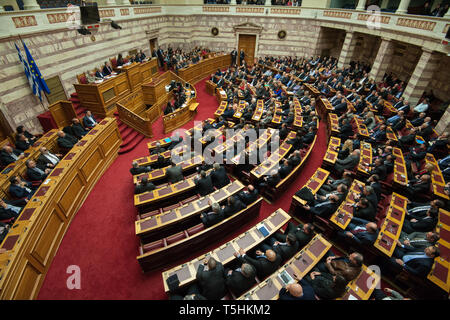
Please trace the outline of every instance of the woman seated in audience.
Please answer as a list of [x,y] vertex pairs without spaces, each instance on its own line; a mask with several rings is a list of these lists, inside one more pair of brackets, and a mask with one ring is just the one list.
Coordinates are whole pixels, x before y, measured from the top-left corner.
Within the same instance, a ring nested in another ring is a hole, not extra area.
[[350,154],[353,150],[353,142],[351,139],[347,139],[344,143],[341,149],[338,154],[338,159],[344,159],[350,155]]

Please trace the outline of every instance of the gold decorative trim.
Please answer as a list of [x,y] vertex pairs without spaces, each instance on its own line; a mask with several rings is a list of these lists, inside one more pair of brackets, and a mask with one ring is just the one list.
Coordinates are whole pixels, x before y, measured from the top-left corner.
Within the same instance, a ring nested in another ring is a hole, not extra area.
[[[387,16],[374,16],[378,18],[379,17],[380,19],[379,21],[384,24],[389,24],[390,20],[390,17]],[[366,21],[373,15],[366,14],[358,14],[358,20]]]
[[429,31],[433,31],[434,28],[437,22],[419,20],[403,18],[399,18],[397,21],[397,25],[412,28],[420,29]]
[[120,9],[120,14],[123,16],[130,15],[129,9],[127,8],[123,9]]
[[229,12],[229,7],[227,6],[203,6],[202,8],[203,12]]
[[34,15],[29,15],[31,16],[26,16],[12,17],[12,19],[14,23],[16,28],[21,28],[26,27],[35,26],[38,24]]
[[143,14],[160,13],[161,11],[161,7],[152,7],[148,8],[133,8],[134,12],[134,14]]
[[348,12],[332,11],[324,11],[323,15],[329,17],[340,18],[347,19],[351,19],[352,13]]
[[288,14],[299,15],[301,11],[301,9],[282,8],[271,8],[270,14]]
[[106,10],[99,10],[99,14],[100,18],[110,17],[114,17],[115,15],[115,11],[112,9],[108,9]]
[[236,7],[236,12],[239,13],[264,13],[264,8],[255,8],[249,7],[251,8],[241,7]]
[[58,23],[62,23],[67,22],[68,19],[71,14],[72,16],[72,13],[55,13],[53,14],[47,14],[47,18],[50,24]]

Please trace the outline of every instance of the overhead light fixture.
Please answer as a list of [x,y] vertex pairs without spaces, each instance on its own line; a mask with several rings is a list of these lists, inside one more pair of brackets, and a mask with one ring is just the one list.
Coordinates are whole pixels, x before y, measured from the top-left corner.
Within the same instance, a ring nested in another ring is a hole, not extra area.
[[83,26],[79,29],[77,29],[78,33],[82,34],[83,35],[87,35],[91,34],[91,32]]
[[111,21],[111,26],[115,29],[122,29],[122,27],[118,25],[118,24],[113,21]]

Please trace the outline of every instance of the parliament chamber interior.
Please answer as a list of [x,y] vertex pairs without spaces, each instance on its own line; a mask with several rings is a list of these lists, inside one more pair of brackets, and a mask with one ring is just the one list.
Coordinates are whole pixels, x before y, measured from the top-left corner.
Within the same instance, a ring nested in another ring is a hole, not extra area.
[[449,300],[450,287],[450,107],[450,0],[174,0],[133,1],[125,0],[0,0],[0,182],[0,300],[223,300],[349,300]]

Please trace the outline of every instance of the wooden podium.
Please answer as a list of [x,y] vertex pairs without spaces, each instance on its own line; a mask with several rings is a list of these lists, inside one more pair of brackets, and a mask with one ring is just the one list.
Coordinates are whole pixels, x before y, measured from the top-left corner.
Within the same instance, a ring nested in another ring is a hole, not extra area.
[[58,128],[59,128],[71,125],[72,121],[73,118],[77,118],[77,116],[76,112],[73,107],[72,103],[69,101],[65,101],[59,100],[48,107],[51,114]]

